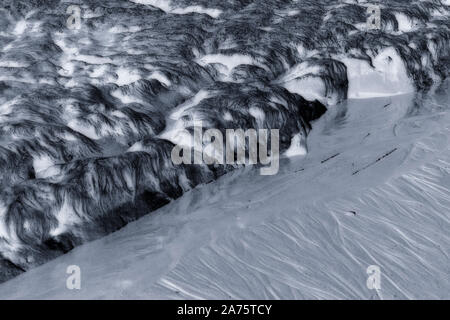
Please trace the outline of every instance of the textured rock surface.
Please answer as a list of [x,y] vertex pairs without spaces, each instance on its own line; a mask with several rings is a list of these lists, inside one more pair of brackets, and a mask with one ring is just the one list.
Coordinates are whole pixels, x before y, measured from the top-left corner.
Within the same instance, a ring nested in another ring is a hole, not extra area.
[[[1,1],[0,17],[0,282],[70,250],[81,243],[100,237],[120,228],[129,222],[168,203],[196,185],[215,179],[232,168],[216,166],[174,166],[169,158],[173,144],[160,136],[177,107],[204,91],[207,97],[196,101],[183,116],[184,126],[189,129],[195,116],[205,119],[205,128],[280,128],[282,152],[287,150],[296,135],[306,136],[310,129],[310,122],[325,113],[324,105],[343,101],[348,96],[349,78],[358,81],[359,74],[348,75],[349,61],[355,61],[378,72],[389,69],[389,59],[395,58],[395,66],[402,64],[402,74],[410,79],[411,88],[425,90],[448,75],[450,30],[448,7],[439,1],[382,1],[382,30],[366,31],[366,6],[355,1],[291,1],[263,0],[257,1],[157,0],[113,1],[24,1]],[[82,20],[78,30],[68,29],[69,5],[79,5]],[[255,108],[264,114],[263,121],[254,116]],[[394,52],[396,57],[380,55],[387,50]]]

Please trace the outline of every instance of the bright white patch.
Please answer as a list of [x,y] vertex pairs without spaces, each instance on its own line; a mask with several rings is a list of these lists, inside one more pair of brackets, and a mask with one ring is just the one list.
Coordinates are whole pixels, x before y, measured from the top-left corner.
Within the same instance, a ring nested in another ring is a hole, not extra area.
[[166,0],[129,0],[132,2],[139,4],[151,5],[152,6],[160,9],[166,12],[170,11],[171,10],[170,1]]
[[37,174],[36,175],[37,178],[47,178],[58,175],[61,173],[61,168],[58,166],[52,165],[54,166],[49,167],[46,169],[41,171]]
[[206,14],[212,17],[213,18],[217,18],[222,12],[222,11],[218,9],[208,8],[204,8],[200,6],[187,6],[189,7],[181,8],[177,8],[172,10],[171,13],[179,14],[198,13]]
[[66,230],[68,225],[72,225],[76,223],[80,220],[77,215],[69,204],[66,198],[65,198],[63,203],[61,207],[58,212],[55,213],[55,217],[57,218],[58,222],[58,226],[54,229],[48,233],[52,236],[56,236],[62,233]]
[[309,75],[316,75],[321,71],[321,67],[315,65],[311,66],[308,62],[303,62],[295,66],[284,75],[281,80],[285,82],[303,77]]
[[10,50],[13,46],[11,43],[7,45],[2,48],[2,51],[6,52],[6,51]]
[[363,98],[388,96],[414,92],[414,86],[412,81],[408,76],[405,66],[401,58],[393,48],[390,47],[382,50],[377,56],[373,58],[373,64],[375,68],[371,68],[366,61],[350,58],[342,58],[341,60],[347,67],[347,73],[349,81],[348,98]]
[[36,174],[36,177],[38,178],[42,177],[40,175],[41,171],[43,171],[50,167],[54,165],[54,161],[47,155],[40,155],[33,157],[33,167]]
[[79,121],[75,120],[68,121],[67,126],[69,127],[73,130],[78,132],[82,134],[91,139],[96,140],[101,138],[96,132],[94,126],[84,124],[80,124]]
[[193,139],[191,134],[184,130],[185,126],[183,122],[181,121],[177,121],[174,123],[168,128],[159,135],[160,138],[163,139],[167,140],[175,144],[189,147],[193,147]]
[[145,104],[143,101],[132,96],[126,95],[124,95],[120,89],[119,89],[112,91],[111,94],[114,97],[120,100],[121,100],[122,103],[127,104],[132,103],[136,103]]
[[0,67],[6,67],[15,68],[26,67],[29,65],[20,62],[14,61],[0,61]]
[[74,79],[72,78],[63,85],[67,88],[71,88],[76,86],[77,85],[77,81]]
[[12,106],[18,102],[19,100],[16,98],[13,99],[2,104],[0,104],[0,115],[5,115],[11,113],[13,109]]
[[77,139],[72,133],[68,132],[64,132],[64,135],[62,137],[64,140],[69,141],[77,141]]
[[27,219],[23,224],[23,228],[27,231],[31,231],[31,226],[29,221]]
[[105,65],[100,65],[102,66],[94,67],[92,72],[88,75],[93,78],[100,77],[107,71],[108,67]]
[[[319,76],[322,67],[314,65],[312,66],[307,62],[303,62],[296,65],[283,76],[279,80],[286,89],[293,93],[297,93],[306,99],[312,101],[316,99],[324,103],[328,103],[325,93],[326,89],[325,84]],[[300,50],[303,47],[299,47]]]
[[116,71],[116,73],[118,77],[115,83],[120,86],[127,85],[128,85],[137,81],[141,79],[141,76],[135,73],[135,71],[131,71],[122,67],[119,67]]
[[418,25],[418,22],[410,19],[409,17],[402,13],[394,13],[395,17],[398,23],[398,30],[401,32],[409,32],[414,30],[417,29]]
[[129,152],[134,152],[145,151],[144,146],[143,148],[142,141],[141,143],[140,141],[135,143],[126,151]]
[[[246,55],[240,54],[227,55],[221,54],[209,54],[195,60],[201,65],[204,66],[208,64],[220,64],[215,68],[221,73],[225,75],[224,81],[230,81],[230,75],[232,71],[235,67],[243,64],[252,65],[258,66],[266,70],[268,69],[264,66],[251,57]],[[220,67],[221,64],[224,67]]]
[[128,119],[128,118],[124,113],[119,110],[113,110],[115,111],[111,112],[111,116],[112,115],[116,117],[121,118]]
[[25,20],[22,20],[18,21],[13,32],[16,35],[22,35],[27,27],[27,24]]
[[284,155],[288,157],[301,156],[306,155],[307,153],[304,143],[303,135],[301,133],[297,133],[291,140],[291,143],[289,148],[285,151]]
[[122,173],[125,181],[127,185],[128,189],[134,190],[135,188],[135,182],[132,176],[128,170],[124,170]]
[[232,121],[234,120],[230,112],[226,111],[228,112],[225,112],[223,118],[224,116],[224,120],[228,121]]
[[120,26],[120,25],[118,26],[114,26],[108,30],[111,33],[121,33],[130,32],[132,28],[134,29],[132,30],[137,30],[133,32],[135,32],[140,30],[140,28],[136,29],[136,27],[133,27],[128,28],[124,26]]
[[155,79],[159,81],[159,82],[163,84],[167,87],[171,85],[171,81],[162,73],[159,71],[155,71],[150,75],[149,79]]
[[7,76],[0,76],[0,81],[16,81],[24,83],[35,84],[36,84],[36,80],[32,77],[22,77],[22,78],[18,76],[11,76],[13,77]]
[[112,126],[105,124],[102,123],[100,129],[100,135],[101,137],[110,136],[118,136],[123,135],[125,134],[124,129],[120,124],[116,126]]
[[271,95],[270,100],[272,103],[279,104],[287,108],[288,108],[288,106],[287,102],[283,99],[283,100],[279,97]]
[[170,1],[162,0],[129,0],[132,2],[140,4],[150,5],[158,8],[166,12],[176,14],[180,14],[199,13],[206,14],[216,19],[222,12],[221,10],[212,8],[205,8],[201,6],[190,6],[183,8],[173,8]]
[[100,13],[96,13],[93,11],[87,8],[83,8],[82,13],[82,18],[84,19],[88,19],[100,17],[103,15]]
[[66,44],[63,38],[63,34],[56,34],[55,37],[54,41],[56,45],[57,45],[62,49],[63,53],[60,58],[60,64],[63,70],[59,70],[58,73],[63,76],[70,76],[73,74],[75,66],[72,60],[76,60],[75,59],[79,52],[77,48],[75,47],[70,48]]
[[190,108],[194,106],[199,104],[201,101],[210,97],[211,93],[205,90],[200,90],[197,94],[180,105],[170,114],[167,121],[166,129],[158,136],[161,138],[170,141],[175,144],[182,145],[194,148],[200,150],[202,149],[202,145],[194,146],[192,136],[187,132],[184,129],[192,123],[192,121],[200,120],[195,113],[191,113],[192,118],[190,122],[186,123],[185,121],[181,119],[183,115],[187,113]]
[[38,80],[39,85],[40,84],[43,84],[56,85],[56,82],[52,79],[48,79],[42,78]]
[[262,124],[263,123],[265,119],[265,115],[263,111],[259,108],[255,107],[250,107],[249,110],[250,115],[254,117],[258,122]]
[[9,235],[8,229],[6,224],[4,220],[8,207],[3,204],[5,203],[1,202],[0,203],[0,238],[3,238],[8,239]]
[[305,59],[315,55],[319,53],[318,50],[309,50],[305,48],[302,44],[301,44],[297,46],[297,51],[302,59]]
[[289,91],[293,93],[297,93],[307,100],[312,101],[317,100],[325,102],[324,100],[325,92],[325,85],[322,79],[317,77],[311,76],[312,77],[299,78],[288,81],[282,85]]
[[[128,125],[134,133],[139,134],[139,131],[135,125],[132,121],[130,121],[129,117],[121,111],[119,110],[113,110],[115,111],[111,112],[111,115],[118,118],[125,119],[125,121],[122,121],[121,124],[123,124],[127,123]],[[123,128],[120,128],[120,133],[121,131],[123,135]]]
[[214,63],[219,63],[225,65],[229,71],[230,71],[237,66],[243,64],[254,64],[254,59],[249,56],[241,54],[228,55],[220,54],[209,54],[211,55],[206,55],[199,59],[198,62],[202,65],[204,65]]
[[178,120],[183,114],[186,110],[198,104],[204,99],[210,97],[210,93],[208,91],[204,90],[200,90],[196,95],[182,104],[177,107],[170,115],[170,119],[174,120]]

